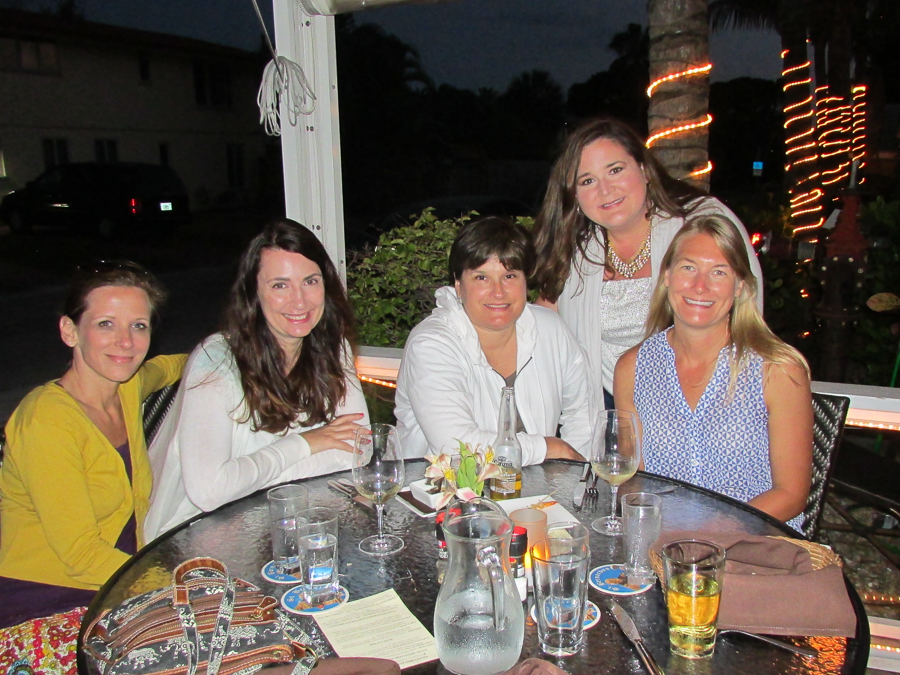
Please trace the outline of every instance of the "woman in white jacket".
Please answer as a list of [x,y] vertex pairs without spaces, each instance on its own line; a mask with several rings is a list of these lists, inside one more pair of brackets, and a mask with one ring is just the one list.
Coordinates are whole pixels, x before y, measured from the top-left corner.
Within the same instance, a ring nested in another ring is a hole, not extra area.
[[149,450],[155,480],[145,527],[148,541],[203,511],[209,511],[269,485],[350,468],[355,430],[368,422],[367,408],[354,368],[350,342],[354,335],[352,312],[336,270],[319,240],[301,224],[285,219],[269,224],[244,252],[225,314],[225,330],[204,340],[190,356],[175,403]]
[[[484,447],[496,439],[501,390],[506,386],[515,386],[518,417],[519,439],[523,449],[523,464],[537,464],[548,458],[585,459],[591,435],[590,399],[585,357],[576,340],[555,312],[527,304],[527,280],[533,266],[534,252],[527,230],[501,218],[488,218],[462,226],[450,251],[450,272],[454,285],[436,291],[437,308],[411,332],[405,348],[398,379],[395,413],[402,446],[407,457],[454,452],[457,440]],[[561,424],[561,439],[555,436]]]

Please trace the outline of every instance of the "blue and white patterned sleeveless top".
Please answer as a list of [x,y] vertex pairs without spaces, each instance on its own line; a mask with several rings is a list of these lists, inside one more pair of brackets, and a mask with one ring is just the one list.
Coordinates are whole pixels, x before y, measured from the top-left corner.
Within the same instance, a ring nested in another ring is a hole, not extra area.
[[[636,364],[634,400],[643,430],[643,455],[646,470],[706,488],[745,502],[772,488],[768,436],[768,413],[763,394],[763,359],[751,351],[737,379],[732,400],[728,401],[731,347],[727,346],[720,352],[714,372],[694,411],[690,409],[679,383],[675,363],[675,354],[667,340],[668,329],[649,338],[639,349]],[[787,523],[799,529],[801,516]]]

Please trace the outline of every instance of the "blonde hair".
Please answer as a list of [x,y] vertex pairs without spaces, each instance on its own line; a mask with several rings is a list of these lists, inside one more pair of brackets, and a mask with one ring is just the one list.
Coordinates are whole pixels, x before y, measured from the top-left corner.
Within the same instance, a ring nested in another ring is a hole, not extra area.
[[729,317],[729,342],[732,347],[731,357],[729,393],[733,391],[738,376],[746,364],[749,353],[756,353],[767,363],[779,365],[793,365],[800,368],[810,377],[809,365],[799,351],[784,342],[770,330],[757,308],[758,282],[751,269],[747,247],[738,227],[730,220],[720,215],[702,215],[689,220],[676,235],[661,261],[660,276],[651,298],[646,327],[645,339],[673,325],[674,314],[668,299],[668,288],[665,283],[665,273],[670,270],[676,259],[681,243],[687,238],[696,234],[707,234],[713,239],[737,278],[743,284],[742,291],[735,299]]

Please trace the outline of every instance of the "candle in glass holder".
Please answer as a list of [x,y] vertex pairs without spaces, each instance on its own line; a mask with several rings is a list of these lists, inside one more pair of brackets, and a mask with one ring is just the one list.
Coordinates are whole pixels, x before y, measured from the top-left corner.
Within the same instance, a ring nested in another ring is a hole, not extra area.
[[[528,545],[529,550],[537,543],[545,540],[547,531],[547,515],[543,510],[528,508],[524,508],[512,512],[510,516],[516,526],[524,527],[527,531]],[[527,569],[531,569],[531,560],[530,553],[526,553],[524,562]]]

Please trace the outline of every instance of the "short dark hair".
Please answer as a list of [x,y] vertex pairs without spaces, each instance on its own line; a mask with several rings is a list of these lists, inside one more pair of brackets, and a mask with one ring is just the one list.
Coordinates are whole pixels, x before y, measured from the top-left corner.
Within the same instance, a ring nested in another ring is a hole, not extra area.
[[[269,223],[251,242],[241,257],[237,278],[232,288],[224,319],[224,332],[239,371],[249,418],[255,429],[277,434],[287,429],[304,413],[303,423],[308,426],[330,421],[347,393],[344,367],[345,343],[353,344],[355,340],[354,317],[340,277],[324,246],[310,230],[295,221],[284,218]],[[317,264],[322,274],[325,296],[324,311],[318,323],[302,341],[297,360],[289,374],[284,373],[284,355],[265,318],[258,295],[258,275],[263,250],[279,250],[302,255]]]
[[466,270],[477,268],[495,255],[507,270],[521,270],[526,278],[530,277],[534,267],[535,253],[530,234],[523,226],[506,218],[496,217],[488,217],[464,224],[459,230],[450,250],[449,265],[451,283],[458,281]]
[[107,286],[136,287],[145,291],[149,299],[152,315],[151,319],[155,323],[157,312],[164,303],[167,295],[163,287],[153,274],[137,263],[126,260],[96,260],[76,266],[70,285],[69,291],[62,307],[61,314],[71,319],[77,325],[87,307],[87,297],[95,289]]

